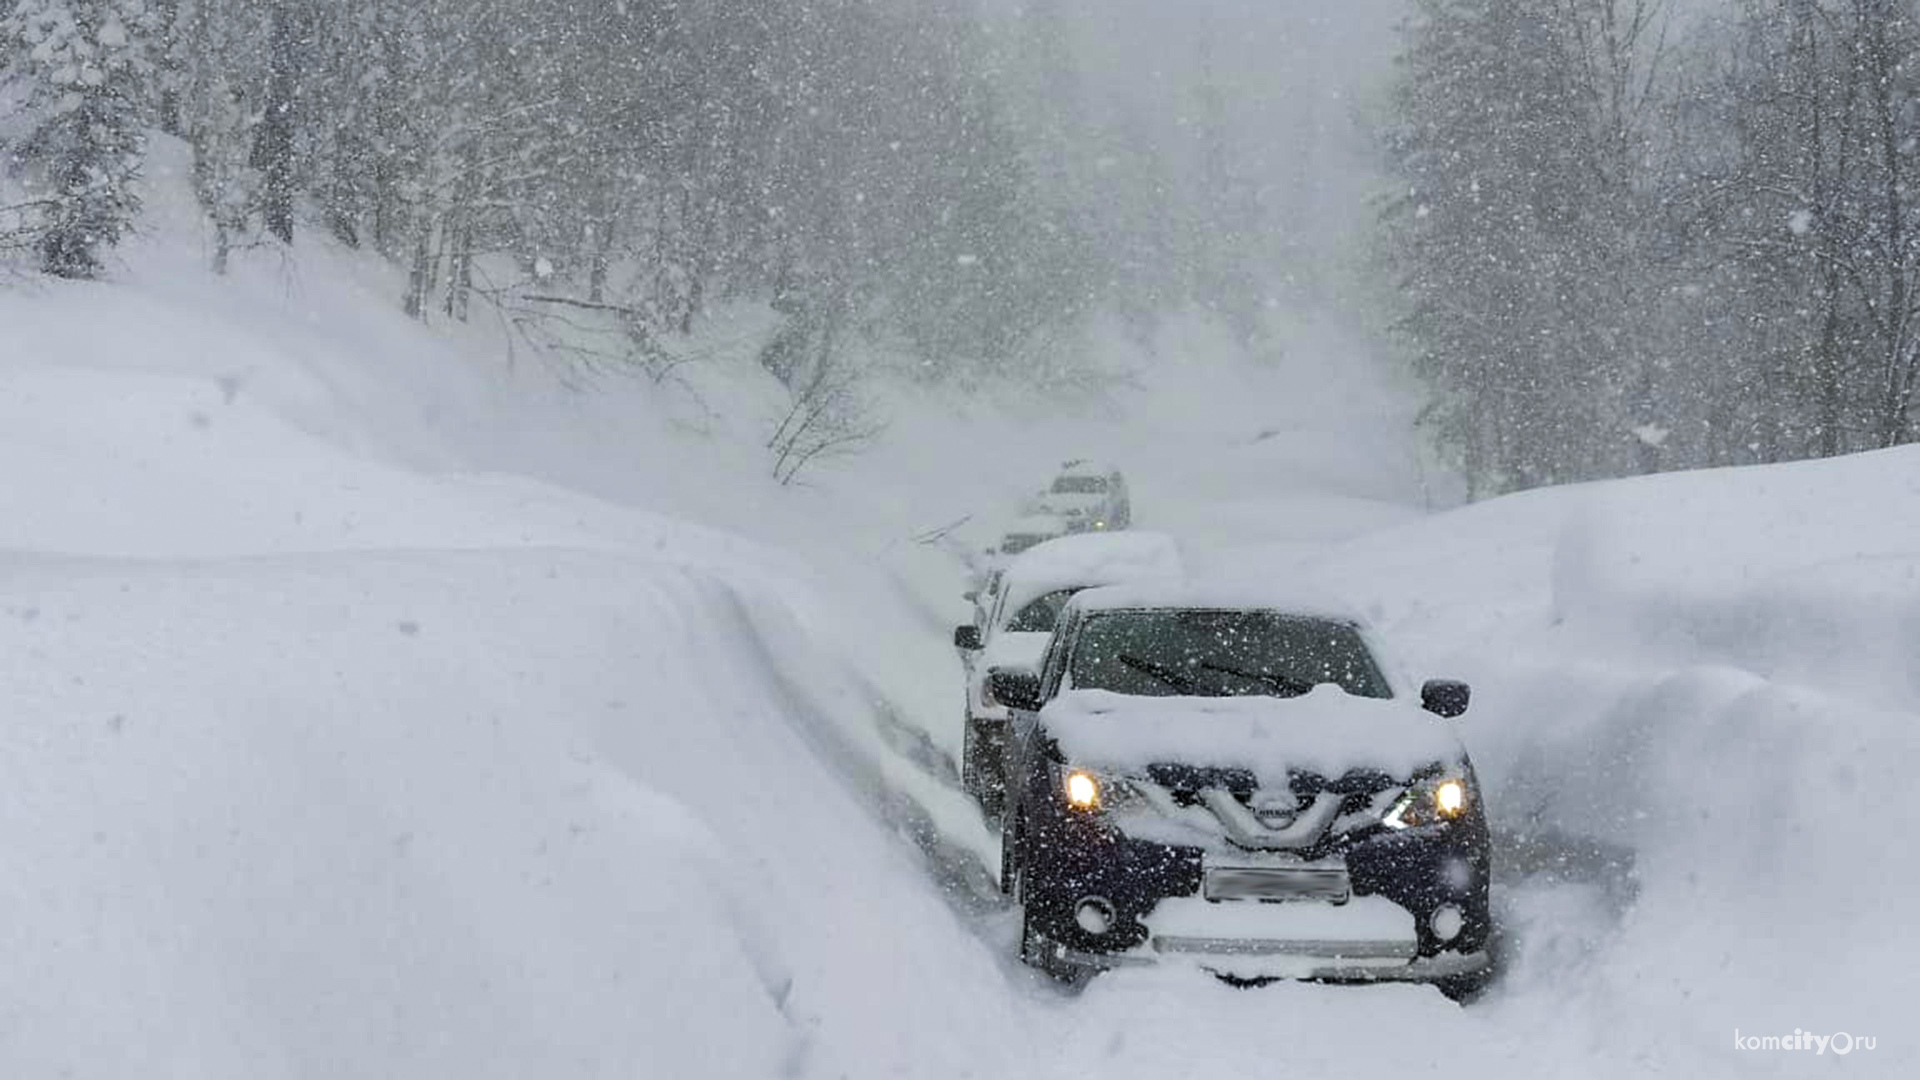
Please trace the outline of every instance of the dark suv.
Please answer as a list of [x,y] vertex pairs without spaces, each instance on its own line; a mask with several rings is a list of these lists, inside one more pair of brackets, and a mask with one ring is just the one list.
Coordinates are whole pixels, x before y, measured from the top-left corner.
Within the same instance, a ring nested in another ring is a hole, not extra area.
[[1232,981],[1301,978],[1343,981],[1430,981],[1455,998],[1475,992],[1489,977],[1488,832],[1471,763],[1443,718],[1465,711],[1468,689],[1456,682],[1427,682],[1416,705],[1383,665],[1359,622],[1326,605],[1235,600],[1234,592],[1171,584],[1093,589],[1077,595],[1063,613],[1039,675],[1003,669],[990,675],[993,695],[1013,709],[1001,882],[1023,908],[1022,957],[1064,980],[1078,980],[1104,968],[1184,959]]

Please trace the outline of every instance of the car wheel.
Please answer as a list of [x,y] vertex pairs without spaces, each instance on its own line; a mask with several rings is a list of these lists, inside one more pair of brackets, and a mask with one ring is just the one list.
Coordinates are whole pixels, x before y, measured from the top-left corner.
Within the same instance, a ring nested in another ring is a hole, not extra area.
[[1451,1000],[1460,1004],[1468,1004],[1482,996],[1494,979],[1494,973],[1491,969],[1469,975],[1454,976],[1438,980],[1434,984],[1437,990]]
[[970,717],[966,724],[963,743],[962,777],[964,791],[975,799],[990,824],[998,825],[1005,811],[1005,785],[1000,758],[1001,751],[996,741],[982,736],[975,721]]

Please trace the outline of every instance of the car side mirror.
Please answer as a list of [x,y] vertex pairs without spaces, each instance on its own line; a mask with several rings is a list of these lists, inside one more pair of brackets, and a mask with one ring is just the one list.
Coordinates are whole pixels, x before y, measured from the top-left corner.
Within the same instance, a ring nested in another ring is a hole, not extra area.
[[962,598],[969,602],[976,602],[980,594],[977,589],[968,589],[962,593]]
[[1443,718],[1455,718],[1465,713],[1469,708],[1471,693],[1469,685],[1459,680],[1428,680],[1422,687],[1421,696],[1423,708]]
[[953,635],[953,642],[956,648],[967,651],[980,650],[983,646],[979,628],[971,624],[963,624],[955,627]]
[[1036,673],[1025,670],[1005,668],[994,668],[989,671],[987,685],[988,691],[994,701],[1009,708],[1025,711],[1036,711],[1041,707],[1040,694],[1040,678]]

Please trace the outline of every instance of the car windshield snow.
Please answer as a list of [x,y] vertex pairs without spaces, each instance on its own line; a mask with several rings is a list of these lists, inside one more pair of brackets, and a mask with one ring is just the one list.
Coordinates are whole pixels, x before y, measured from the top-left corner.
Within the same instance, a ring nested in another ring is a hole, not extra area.
[[1053,484],[1051,492],[1055,494],[1102,494],[1108,489],[1105,477],[1095,476],[1060,476]]
[[1090,614],[1078,636],[1070,666],[1073,687],[1142,696],[1298,696],[1323,683],[1333,683],[1356,697],[1387,698],[1393,693],[1358,632],[1352,626],[1333,620],[1260,611],[1178,610],[1120,610]]

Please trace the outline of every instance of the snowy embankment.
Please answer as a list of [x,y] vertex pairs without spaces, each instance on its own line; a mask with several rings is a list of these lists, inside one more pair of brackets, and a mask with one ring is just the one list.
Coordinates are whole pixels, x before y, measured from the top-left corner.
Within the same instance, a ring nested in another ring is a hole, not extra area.
[[[110,285],[24,281],[0,294],[0,647],[11,660],[0,676],[0,1075],[98,1077],[831,1075],[961,1058],[1007,1017],[962,990],[1001,978],[875,808],[913,784],[927,806],[962,798],[889,745],[883,695],[838,643],[858,606],[804,556],[723,529],[747,517],[805,538],[820,499],[763,483],[752,442],[682,431],[641,381],[601,399],[568,391],[545,370],[493,366],[480,342],[428,333],[394,313],[379,265],[315,246],[295,262],[243,258],[228,281],[202,272],[183,195],[162,186],[148,239]],[[934,969],[951,975],[903,996],[883,993]]]
[[[1511,861],[1527,863],[1542,847],[1579,852],[1581,837],[1630,854],[1635,891],[1616,938],[1578,943],[1561,910],[1527,908],[1540,897],[1516,896],[1522,943],[1505,999],[1549,991],[1601,1016],[1628,1001],[1652,1044],[1732,1045],[1733,1032],[1884,1034],[1872,1072],[1915,1057],[1899,1016],[1919,986],[1920,937],[1903,911],[1920,873],[1903,854],[1920,830],[1920,806],[1906,796],[1920,753],[1920,450],[1905,449],[1830,461],[1665,476],[1536,492],[1493,501],[1356,541],[1307,565],[1370,603],[1387,633],[1411,649],[1422,669],[1469,677],[1479,694],[1466,724]],[[1530,865],[1547,881],[1592,875],[1596,867]],[[1728,1066],[1771,1067],[1766,1058],[1729,1051]]]
[[[827,708],[865,720],[839,658],[809,645],[792,610],[811,586],[783,557],[696,527],[524,485],[413,477],[340,454],[211,387],[33,372],[18,364],[9,373],[0,648],[13,660],[0,675],[0,811],[1,1071],[9,1076],[630,1075],[636,1061],[685,1075],[772,1075],[812,1059],[891,1054],[842,1003],[921,967],[971,962],[990,972],[859,793],[821,763],[845,738]],[[877,907],[922,929],[907,941],[874,934]]]

